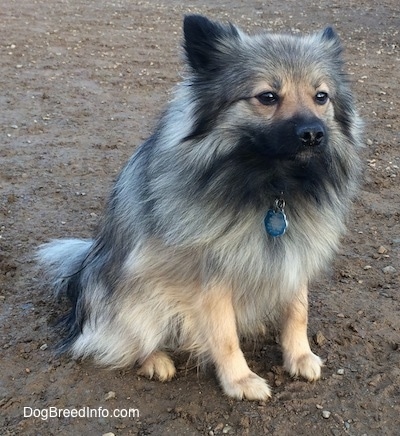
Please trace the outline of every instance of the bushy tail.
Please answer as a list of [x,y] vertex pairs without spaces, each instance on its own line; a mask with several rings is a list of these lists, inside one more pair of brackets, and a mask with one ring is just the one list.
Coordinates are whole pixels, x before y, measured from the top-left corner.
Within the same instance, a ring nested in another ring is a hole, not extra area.
[[81,270],[93,244],[93,240],[69,239],[55,240],[41,245],[38,250],[37,257],[38,262],[41,268],[49,279],[54,289],[55,296],[59,297],[65,294],[71,281]]

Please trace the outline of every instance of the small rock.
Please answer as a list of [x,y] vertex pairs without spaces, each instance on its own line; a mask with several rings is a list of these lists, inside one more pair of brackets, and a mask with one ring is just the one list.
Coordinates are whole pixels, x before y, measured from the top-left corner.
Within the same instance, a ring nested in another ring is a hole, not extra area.
[[108,432],[106,433],[105,433],[101,436],[114,436],[116,435],[112,432]]
[[342,375],[344,374],[344,369],[340,368],[342,369],[338,369],[337,372],[337,374]]
[[218,423],[214,429],[214,433],[215,432],[221,431],[224,427],[224,424],[223,423],[219,423],[219,425]]
[[105,394],[104,399],[106,401],[116,398],[116,393],[114,391],[110,391]]
[[228,434],[230,430],[231,432],[232,428],[232,427],[228,425],[225,425],[225,426],[222,431],[223,434]]
[[328,419],[330,417],[331,413],[330,411],[324,410],[323,409],[322,414],[323,418]]
[[345,315],[342,313],[338,313],[337,316],[339,318],[345,318]]
[[363,269],[365,270],[369,270],[373,268],[371,267],[373,266],[367,265],[366,266],[365,265]]
[[47,344],[44,344],[40,346],[40,350],[44,351],[45,350],[49,347],[48,346]]
[[396,273],[396,269],[392,266],[387,266],[382,269],[383,273],[387,274],[391,274]]
[[344,421],[342,417],[339,414],[335,413],[334,412],[333,417],[340,426],[344,425]]
[[250,417],[248,416],[242,416],[242,418],[240,420],[240,426],[244,429],[249,429],[251,425]]
[[377,251],[379,254],[383,254],[387,253],[388,250],[383,246],[380,246],[377,250]]
[[322,410],[323,408],[323,406],[319,404],[317,404],[316,407],[317,409]]
[[313,338],[316,345],[321,346],[325,343],[327,339],[326,338],[321,331],[318,331],[314,336],[314,338]]

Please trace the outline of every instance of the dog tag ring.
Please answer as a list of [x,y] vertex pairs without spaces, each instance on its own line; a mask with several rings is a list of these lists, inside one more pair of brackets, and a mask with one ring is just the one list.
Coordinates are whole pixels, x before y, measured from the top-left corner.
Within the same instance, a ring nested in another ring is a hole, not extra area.
[[266,231],[270,236],[274,237],[278,237],[283,235],[286,231],[288,223],[284,209],[285,203],[283,199],[276,199],[275,204],[273,209],[269,209],[264,219],[264,223]]

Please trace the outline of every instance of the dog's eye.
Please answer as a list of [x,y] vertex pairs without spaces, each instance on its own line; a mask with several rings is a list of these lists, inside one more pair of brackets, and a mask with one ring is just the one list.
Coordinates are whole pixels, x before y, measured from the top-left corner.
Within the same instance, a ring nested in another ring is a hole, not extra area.
[[264,105],[269,106],[277,104],[279,100],[279,98],[277,94],[273,92],[264,92],[262,93],[257,95],[256,97],[259,102]]
[[317,104],[323,105],[327,102],[329,98],[328,93],[324,92],[320,91],[322,92],[318,92],[315,96],[315,100]]

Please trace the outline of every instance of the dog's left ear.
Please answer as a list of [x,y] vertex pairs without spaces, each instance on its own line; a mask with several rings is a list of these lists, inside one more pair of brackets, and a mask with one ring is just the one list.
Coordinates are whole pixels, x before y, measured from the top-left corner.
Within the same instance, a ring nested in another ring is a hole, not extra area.
[[339,37],[335,31],[332,27],[328,26],[318,34],[325,48],[330,51],[331,55],[339,57],[341,55],[343,48]]
[[183,45],[187,58],[189,64],[193,70],[199,73],[207,73],[219,71],[223,63],[223,58],[227,53],[229,45],[228,42],[233,39],[240,39],[240,34],[237,28],[231,24],[225,25],[212,21],[201,15],[187,15],[184,19],[183,32],[184,30],[184,41]]

